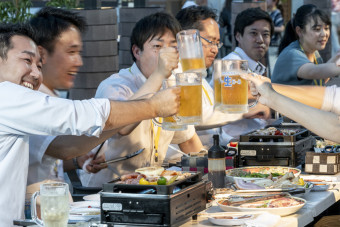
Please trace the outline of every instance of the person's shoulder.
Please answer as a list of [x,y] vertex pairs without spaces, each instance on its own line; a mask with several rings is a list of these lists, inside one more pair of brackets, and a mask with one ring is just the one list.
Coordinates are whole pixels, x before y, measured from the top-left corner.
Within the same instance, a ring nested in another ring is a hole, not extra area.
[[231,59],[238,60],[242,60],[242,59],[237,53],[233,52],[230,53],[221,59],[224,60],[233,60]]

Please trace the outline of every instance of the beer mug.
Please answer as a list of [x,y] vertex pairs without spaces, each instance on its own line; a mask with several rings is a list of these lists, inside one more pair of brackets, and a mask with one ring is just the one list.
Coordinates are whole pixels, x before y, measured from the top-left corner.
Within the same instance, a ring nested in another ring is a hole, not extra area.
[[202,119],[202,77],[201,73],[186,72],[182,73],[176,73],[176,85],[180,87],[180,107],[177,116],[180,120],[177,124],[184,124],[197,125],[201,123]]
[[213,73],[212,77],[214,85],[214,107],[216,110],[220,110],[221,108],[221,86],[222,68],[222,60],[220,59],[215,59],[213,65]]
[[[180,131],[185,130],[187,129],[187,125],[181,125],[177,123],[177,121],[181,121],[175,116],[171,116],[169,117],[163,118],[163,122],[160,122],[155,119],[153,119],[154,124],[155,124],[165,130],[174,131]],[[177,86],[176,85],[176,79],[174,78],[169,78],[171,79],[167,79],[163,80],[162,84],[162,88],[164,89]]]
[[[221,103],[219,107],[223,112],[232,113],[244,113],[248,112],[248,109],[256,105],[257,101],[248,106],[248,84],[247,80],[242,79],[240,75],[248,73],[248,61],[244,60],[221,60],[221,75],[220,79],[221,87]],[[215,94],[218,95],[218,92],[215,91]]]
[[191,29],[187,30],[180,31],[176,36],[179,55],[180,61],[182,68],[182,72],[197,72],[201,73],[205,78],[206,74],[206,70],[204,57],[202,45],[198,29]]
[[[31,202],[31,215],[33,220],[38,226],[53,227],[66,227],[68,222],[69,212],[69,199],[68,192],[69,194],[68,184],[64,183],[54,182],[56,183],[45,183],[40,185],[40,191],[36,192],[32,195]],[[41,220],[37,217],[36,200],[38,196],[40,196]]]

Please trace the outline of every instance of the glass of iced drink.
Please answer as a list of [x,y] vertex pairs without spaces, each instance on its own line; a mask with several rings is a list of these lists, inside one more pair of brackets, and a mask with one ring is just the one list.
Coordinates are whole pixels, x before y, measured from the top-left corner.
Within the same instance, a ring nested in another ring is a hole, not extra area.
[[[52,227],[66,227],[68,222],[69,212],[68,184],[59,182],[53,183],[45,183],[40,186],[40,191],[36,192],[32,195],[31,204],[31,214],[32,218],[39,226]],[[42,220],[37,217],[36,206],[36,202],[38,195],[40,198],[41,216]]]

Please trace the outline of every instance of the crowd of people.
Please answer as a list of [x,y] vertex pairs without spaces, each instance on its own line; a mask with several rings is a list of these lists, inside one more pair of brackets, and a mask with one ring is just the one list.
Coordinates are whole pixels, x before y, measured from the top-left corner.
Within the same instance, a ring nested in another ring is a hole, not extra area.
[[[85,171],[81,176],[83,186],[100,186],[116,177],[133,172],[137,168],[162,165],[170,144],[176,144],[183,153],[198,152],[203,149],[203,145],[192,124],[184,131],[166,131],[153,123],[152,118],[172,116],[178,112],[180,89],[175,87],[161,90],[162,81],[182,71],[177,49],[176,34],[184,29],[197,29],[200,35],[206,68],[211,67],[222,45],[217,15],[210,7],[194,5],[181,9],[175,17],[167,13],[160,12],[144,17],[134,26],[131,36],[131,53],[134,63],[128,68],[122,69],[101,82],[93,99],[78,101],[59,98],[58,89],[69,89],[73,87],[75,75],[83,64],[81,55],[82,45],[82,34],[86,28],[86,21],[75,12],[58,8],[44,7],[25,24],[0,24],[0,106],[0,178],[2,182],[0,202],[0,223],[4,226],[13,226],[13,220],[23,218],[26,186],[50,180],[62,180],[64,171],[82,167]],[[236,124],[243,119],[271,118],[270,108],[294,120],[324,138],[340,143],[340,89],[336,86],[322,87],[329,78],[340,75],[339,53],[324,63],[318,52],[324,49],[330,35],[331,22],[327,14],[313,5],[302,5],[286,26],[278,16],[277,1],[267,1],[272,3],[271,14],[258,8],[249,8],[238,14],[232,28],[237,47],[222,59],[247,60],[250,74],[241,76],[250,81],[251,100],[259,96],[259,105],[245,114],[226,114],[214,109],[213,87],[206,79],[202,80],[202,103],[203,113],[201,125],[232,122]],[[267,53],[270,44],[277,41],[275,37],[285,28],[284,35],[279,46],[279,56],[272,75],[272,83],[266,76],[267,68],[261,61]],[[146,149],[136,157],[110,165],[102,165],[103,161],[127,155],[141,148]],[[93,159],[93,150],[99,150],[104,154]]]

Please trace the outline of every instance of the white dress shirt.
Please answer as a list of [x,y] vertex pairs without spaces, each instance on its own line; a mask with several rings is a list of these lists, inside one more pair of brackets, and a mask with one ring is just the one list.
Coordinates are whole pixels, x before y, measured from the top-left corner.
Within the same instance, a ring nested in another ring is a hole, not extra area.
[[101,133],[110,112],[110,103],[106,100],[94,100],[76,101],[54,98],[40,92],[31,90],[22,86],[8,82],[0,82],[0,180],[1,184],[0,189],[0,226],[13,226],[13,219],[24,218],[24,206],[27,177],[29,145],[29,135],[80,135],[85,134],[91,136],[97,136]]

